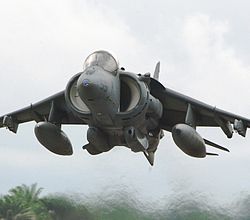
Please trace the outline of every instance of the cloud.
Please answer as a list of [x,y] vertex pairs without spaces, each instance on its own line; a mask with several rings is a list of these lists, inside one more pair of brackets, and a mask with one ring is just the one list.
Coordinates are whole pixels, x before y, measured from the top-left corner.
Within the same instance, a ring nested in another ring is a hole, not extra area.
[[[231,42],[227,40],[232,34],[233,28],[231,20],[214,17],[208,14],[200,13],[194,13],[189,15],[183,16],[173,20],[165,27],[163,22],[159,25],[162,31],[158,35],[152,43],[151,48],[155,53],[154,44],[159,52],[161,61],[162,61],[160,78],[164,85],[185,94],[223,109],[249,117],[250,103],[246,100],[247,94],[250,94],[249,80],[250,72],[250,66],[242,57],[238,52],[237,47],[237,41]],[[158,48],[162,45],[164,45],[160,51]]]
[[[7,3],[2,3],[0,19],[1,30],[0,43],[1,48],[0,57],[1,57],[0,66],[2,73],[0,77],[2,91],[8,91],[8,96],[1,96],[0,101],[10,107],[2,108],[1,111],[10,111],[11,108],[18,107],[26,103],[32,102],[64,89],[69,79],[78,72],[82,71],[83,62],[87,55],[96,50],[103,49],[109,50],[115,54],[123,54],[125,64],[129,59],[135,60],[138,52],[143,58],[145,48],[130,32],[129,27],[114,13],[106,11],[100,8],[96,8],[86,2],[79,5],[80,8],[68,1],[60,1],[60,3],[47,1],[40,2],[28,1],[24,3],[17,1],[11,1]],[[19,96],[23,99],[12,98],[16,96],[16,91],[19,91]],[[137,53],[130,53],[133,49]]]
[[244,102],[246,94],[250,94],[250,91],[248,79],[250,75],[250,66],[242,61],[235,52],[233,45],[230,45],[226,42],[225,37],[230,31],[230,24],[225,21],[211,19],[208,15],[201,15],[190,16],[186,18],[183,28],[183,43],[186,54],[187,54],[188,70],[183,74],[185,79],[191,79],[196,81],[196,86],[191,85],[195,94],[201,92],[201,95],[209,97],[210,101],[214,99],[217,103],[215,104],[222,103],[226,107],[230,107],[233,101],[240,112],[240,105],[244,104],[250,105]]

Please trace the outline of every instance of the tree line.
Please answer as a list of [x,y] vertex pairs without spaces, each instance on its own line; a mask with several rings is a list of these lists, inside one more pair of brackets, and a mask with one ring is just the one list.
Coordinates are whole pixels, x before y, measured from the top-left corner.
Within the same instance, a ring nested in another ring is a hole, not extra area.
[[23,185],[10,189],[8,194],[1,196],[0,201],[0,220],[86,220],[91,220],[94,218],[92,216],[85,206],[79,202],[77,202],[67,196],[59,195],[53,195],[42,197],[40,195],[42,191],[42,188],[37,187],[37,184],[32,184],[31,186]]
[[199,198],[195,198],[191,195],[184,195],[166,198],[166,204],[162,207],[155,205],[142,206],[142,201],[136,199],[133,193],[124,192],[120,191],[111,195],[100,195],[91,199],[91,203],[85,203],[85,200],[64,194],[53,194],[44,196],[40,196],[43,189],[34,184],[30,186],[24,184],[13,188],[5,195],[0,196],[0,220],[194,220],[229,220],[233,219],[246,220],[250,219],[250,195],[245,195],[241,198],[230,205],[224,206],[220,206],[212,201],[204,197]]

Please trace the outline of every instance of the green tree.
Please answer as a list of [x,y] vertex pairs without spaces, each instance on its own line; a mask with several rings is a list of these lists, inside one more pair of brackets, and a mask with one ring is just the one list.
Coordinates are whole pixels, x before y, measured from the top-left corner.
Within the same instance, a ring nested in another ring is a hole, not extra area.
[[88,220],[93,219],[87,209],[80,202],[70,198],[64,195],[59,196],[57,195],[53,195],[42,198],[39,198],[43,188],[37,188],[37,184],[32,184],[31,186],[23,185],[10,189],[8,194],[0,197],[0,220]]
[[42,199],[43,202],[49,211],[51,215],[53,220],[89,220],[93,219],[91,215],[85,206],[78,201],[77,203],[74,199],[69,198],[68,196],[62,195],[51,195],[53,196],[48,196]]
[[23,184],[23,185],[15,187],[15,188],[9,190],[9,194],[2,197],[1,196],[0,203],[0,218],[8,220],[30,220],[51,219],[49,214],[46,208],[39,198],[39,196],[42,190],[42,188],[37,188],[37,184],[32,184],[29,188],[29,186]]

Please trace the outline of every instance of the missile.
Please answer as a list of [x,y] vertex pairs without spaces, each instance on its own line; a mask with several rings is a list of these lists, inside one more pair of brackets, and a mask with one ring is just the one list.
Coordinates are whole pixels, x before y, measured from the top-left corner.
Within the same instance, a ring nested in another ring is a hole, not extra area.
[[172,136],[175,143],[182,151],[190,156],[195,157],[202,158],[206,157],[206,149],[205,142],[203,139],[197,132],[194,128],[186,124],[178,124],[174,126],[172,130]]
[[72,155],[73,153],[72,146],[70,141],[66,134],[57,126],[49,122],[41,122],[37,123],[34,129],[35,134],[39,142],[46,148],[50,151],[56,154],[61,155]]

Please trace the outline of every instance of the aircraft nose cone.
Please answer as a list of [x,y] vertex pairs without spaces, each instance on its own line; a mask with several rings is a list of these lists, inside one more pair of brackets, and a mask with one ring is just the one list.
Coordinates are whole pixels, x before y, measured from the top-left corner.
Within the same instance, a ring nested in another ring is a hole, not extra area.
[[93,96],[96,92],[98,90],[98,86],[96,82],[92,82],[94,81],[86,78],[85,78],[81,80],[80,81],[78,87],[79,89],[87,95]]
[[99,93],[98,86],[95,79],[93,77],[90,79],[85,76],[81,76],[78,81],[77,84],[77,89],[82,100],[85,101],[92,99],[94,99],[98,97]]
[[82,83],[83,87],[89,87],[90,85],[90,81],[87,79],[83,79]]

